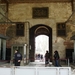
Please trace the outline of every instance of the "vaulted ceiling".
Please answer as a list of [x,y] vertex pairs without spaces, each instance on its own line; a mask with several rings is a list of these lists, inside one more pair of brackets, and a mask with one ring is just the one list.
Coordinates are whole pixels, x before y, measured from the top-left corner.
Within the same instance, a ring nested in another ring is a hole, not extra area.
[[75,0],[0,0],[0,3],[42,3],[55,2],[71,2],[75,1]]
[[74,1],[75,3],[75,0],[0,0],[0,4],[5,3],[7,8],[7,12],[8,10],[9,4],[10,4],[14,3],[12,4],[18,3],[48,3],[55,2],[53,3],[60,2],[70,2],[72,6],[72,11],[74,6],[73,3]]

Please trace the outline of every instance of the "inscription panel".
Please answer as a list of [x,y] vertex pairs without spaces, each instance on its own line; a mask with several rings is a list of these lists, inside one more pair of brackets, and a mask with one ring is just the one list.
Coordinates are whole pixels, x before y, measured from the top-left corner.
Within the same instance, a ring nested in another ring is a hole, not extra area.
[[49,11],[48,7],[36,8],[35,6],[32,10],[32,17],[35,18],[48,18],[49,12]]

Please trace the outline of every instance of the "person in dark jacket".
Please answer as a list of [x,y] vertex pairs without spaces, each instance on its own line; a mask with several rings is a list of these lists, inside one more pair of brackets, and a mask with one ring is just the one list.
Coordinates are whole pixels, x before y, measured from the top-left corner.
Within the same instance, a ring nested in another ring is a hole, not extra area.
[[20,54],[18,50],[15,50],[14,61],[14,65],[16,66],[20,66],[20,65],[22,58],[21,52]]
[[55,65],[56,67],[60,66],[59,61],[60,57],[58,52],[57,49],[54,53],[54,57]]
[[45,56],[45,65],[46,67],[49,63],[49,53],[50,52],[46,51]]

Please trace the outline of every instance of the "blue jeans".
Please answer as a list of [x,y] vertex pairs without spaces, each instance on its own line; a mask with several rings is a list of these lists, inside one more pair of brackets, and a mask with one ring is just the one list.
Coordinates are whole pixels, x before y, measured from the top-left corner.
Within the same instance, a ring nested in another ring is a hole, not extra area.
[[56,67],[61,66],[59,64],[59,60],[55,60],[55,65]]

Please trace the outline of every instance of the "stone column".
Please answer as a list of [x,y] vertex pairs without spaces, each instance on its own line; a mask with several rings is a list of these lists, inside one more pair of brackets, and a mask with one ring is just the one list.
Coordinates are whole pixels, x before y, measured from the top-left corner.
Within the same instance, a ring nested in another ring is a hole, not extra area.
[[27,44],[25,44],[24,47],[24,64],[28,63],[27,62],[26,57],[27,53],[26,55],[27,51]]
[[[73,11],[72,20],[72,24],[75,25],[75,2],[73,0]],[[74,41],[74,47],[73,58],[73,62],[75,62],[75,39]]]
[[26,49],[27,44],[25,44],[24,47],[24,57],[26,57],[26,53],[27,47]]
[[73,62],[75,62],[75,39],[74,41],[74,47],[73,58]]
[[[26,54],[26,59],[29,59],[29,46],[30,48],[29,41],[29,32],[30,24],[27,20],[25,23],[25,25],[26,29],[25,27],[26,31],[25,29],[26,33],[25,35],[26,35],[25,39],[26,37],[25,42],[26,40],[26,46],[27,44],[26,49],[27,49]],[[29,60],[26,60],[26,63],[29,63]]]
[[0,40],[0,60],[1,58],[1,38]]
[[6,40],[3,39],[3,47],[2,45],[3,48],[2,59],[3,60],[7,59],[6,58]]

